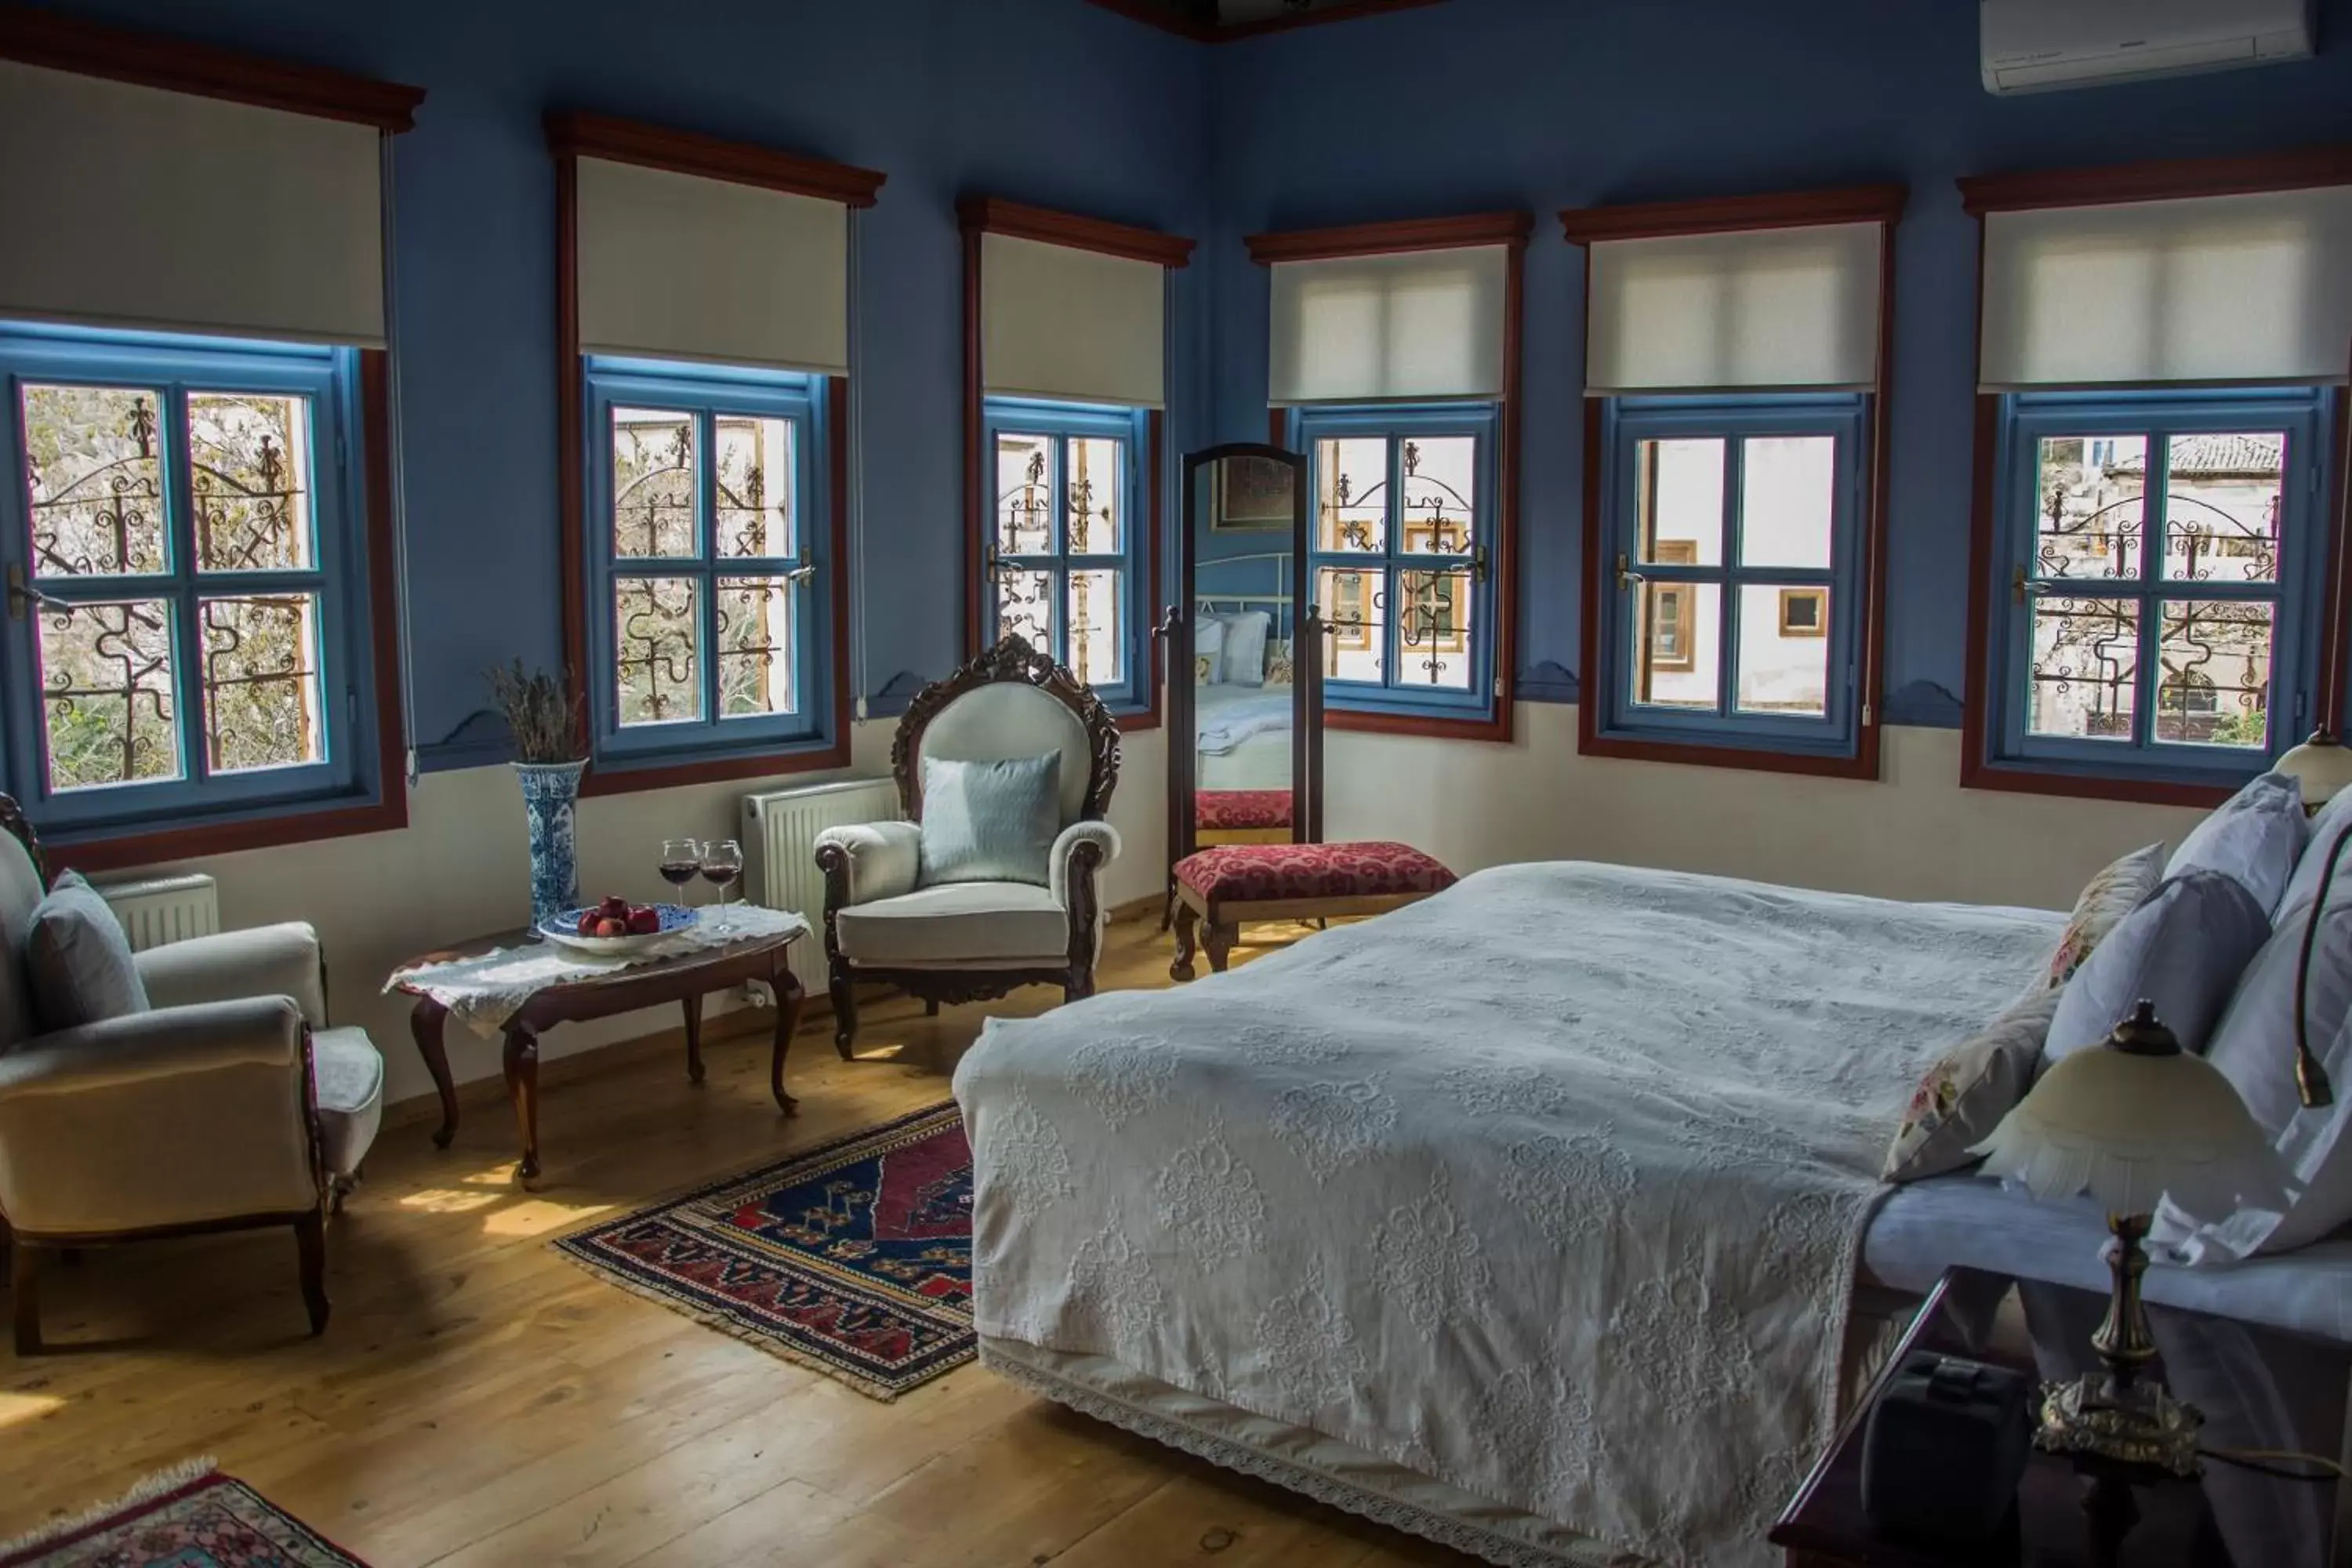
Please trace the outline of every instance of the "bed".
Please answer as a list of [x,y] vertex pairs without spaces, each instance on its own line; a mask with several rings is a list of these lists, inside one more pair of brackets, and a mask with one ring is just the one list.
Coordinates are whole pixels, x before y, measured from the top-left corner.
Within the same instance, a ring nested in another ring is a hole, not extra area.
[[[1049,1396],[1168,1443],[1503,1563],[1772,1563],[1763,1530],[1823,1443],[1909,1279],[1874,1279],[1863,1267],[1886,1139],[1922,1067],[2016,996],[2045,964],[2064,917],[2045,911],[1898,903],[1675,873],[1568,863],[1496,868],[1410,910],[1315,937],[1219,980],[1172,993],[1117,993],[1033,1020],[992,1020],[955,1079],[975,1152],[975,1319],[986,1363]],[[1659,953],[1704,955],[1667,969]]]

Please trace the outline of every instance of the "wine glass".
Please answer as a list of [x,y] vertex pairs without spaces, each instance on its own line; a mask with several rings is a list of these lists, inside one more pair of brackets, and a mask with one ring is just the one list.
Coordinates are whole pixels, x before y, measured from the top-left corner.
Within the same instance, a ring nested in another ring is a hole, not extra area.
[[658,871],[663,879],[683,894],[683,890],[700,872],[701,845],[692,837],[664,839],[661,846]]
[[743,859],[740,842],[731,840],[706,842],[701,851],[699,868],[701,876],[719,889],[719,914],[715,925],[720,931],[728,930],[729,921],[725,911],[728,901],[726,889],[741,877]]

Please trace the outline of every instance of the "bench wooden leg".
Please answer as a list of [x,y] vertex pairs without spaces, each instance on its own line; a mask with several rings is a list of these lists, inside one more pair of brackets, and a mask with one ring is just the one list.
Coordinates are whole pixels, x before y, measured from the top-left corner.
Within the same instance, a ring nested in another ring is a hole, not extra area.
[[1196,920],[1196,912],[1189,904],[1179,902],[1174,908],[1174,927],[1176,942],[1176,952],[1169,972],[1172,980],[1182,982],[1190,981],[1195,977],[1193,961]]
[[1204,922],[1203,943],[1213,972],[1221,973],[1226,972],[1231,952],[1238,938],[1238,926],[1235,922]]

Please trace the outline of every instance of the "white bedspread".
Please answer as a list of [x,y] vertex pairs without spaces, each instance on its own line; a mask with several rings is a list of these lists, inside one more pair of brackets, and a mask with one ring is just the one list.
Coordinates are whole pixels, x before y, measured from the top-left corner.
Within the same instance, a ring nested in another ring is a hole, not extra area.
[[1117,1359],[1177,1386],[1312,1428],[1646,1557],[1711,1566],[1775,1562],[1763,1531],[1832,1430],[1847,1297],[1885,1144],[1918,1069],[2017,994],[2063,921],[2050,913],[1887,902],[1672,873],[1557,863],[1496,868],[1409,910],[1330,932],[1183,991],[1110,994],[1032,1020],[993,1020],[955,1078],[975,1152],[976,1321],[982,1333]]
[[1202,694],[1197,715],[1196,748],[1203,755],[1228,754],[1256,735],[1288,731],[1293,721],[1294,694],[1289,687],[1240,688],[1213,686],[1200,689]]

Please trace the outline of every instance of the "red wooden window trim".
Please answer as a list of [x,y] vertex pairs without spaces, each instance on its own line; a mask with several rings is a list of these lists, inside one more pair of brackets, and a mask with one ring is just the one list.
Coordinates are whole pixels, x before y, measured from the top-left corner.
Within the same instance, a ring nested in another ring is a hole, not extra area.
[[[2230,787],[2115,775],[2088,775],[1991,760],[1990,620],[1993,616],[2000,396],[1981,393],[1977,395],[1973,435],[1969,599],[1961,784],[1967,788],[2209,808],[2234,794]],[[2097,168],[2021,173],[1958,179],[1964,209],[1979,219],[1977,337],[1980,370],[1983,294],[1982,217],[1990,213],[2231,195],[2352,184],[2352,146],[2323,146],[2272,154],[2144,162]],[[2332,438],[2336,469],[2321,530],[2325,612],[2314,729],[2335,735],[2343,731],[2347,603],[2352,599],[2352,525],[2346,465],[2352,458],[2352,392],[2337,399]]]
[[[1708,744],[1605,735],[1600,731],[1600,605],[1606,554],[1602,518],[1603,399],[1588,397],[1584,436],[1585,514],[1580,657],[1586,685],[1580,694],[1578,722],[1580,754],[1875,781],[1881,773],[1887,519],[1891,509],[1891,397],[1895,342],[1895,230],[1908,198],[1906,185],[1878,184],[1784,194],[1566,209],[1559,216],[1571,244],[1865,222],[1882,225],[1877,371],[1873,388],[1860,576],[1864,594],[1856,695],[1860,704],[1854,752],[1851,757],[1825,756],[1733,744]],[[1591,300],[1589,266],[1584,297],[1588,321]]]
[[424,89],[330,68],[247,55],[194,41],[127,30],[21,5],[0,6],[0,58],[138,85],[373,126],[392,134],[413,129],[413,112],[426,96]]
[[365,552],[372,637],[380,797],[372,803],[313,810],[286,809],[278,815],[239,821],[44,842],[51,868],[100,872],[403,828],[408,821],[399,645],[400,600],[393,515],[389,358],[383,350],[362,350],[358,356],[364,461]]
[[1168,5],[1147,0],[1089,0],[1101,8],[1196,42],[1218,43],[1443,3],[1443,0],[1363,0],[1228,24],[1207,24],[1171,13]]
[[[831,199],[854,206],[871,205],[885,175],[843,164],[595,115],[565,112],[548,115],[546,126],[556,173],[559,560],[562,577],[562,633],[567,680],[579,709],[583,753],[589,749],[588,703],[594,699],[588,666],[586,581],[584,380],[578,300],[577,159],[593,156]],[[835,719],[833,742],[821,749],[753,753],[628,767],[588,767],[581,785],[584,795],[601,795],[735,779],[782,775],[846,766],[850,759],[852,714],[849,680],[847,503],[847,381],[838,376],[827,378],[833,626],[831,654]]]
[[[1496,639],[1493,712],[1486,718],[1460,719],[1342,709],[1326,704],[1323,719],[1325,729],[1508,742],[1514,736],[1518,607],[1517,564],[1524,312],[1524,252],[1534,225],[1532,215],[1522,210],[1446,217],[1401,220],[1251,236],[1245,240],[1252,260],[1266,265],[1438,249],[1504,246],[1507,250],[1505,290],[1503,391],[1500,398],[1496,460],[1497,514],[1490,556],[1495,585]],[[1286,411],[1272,407],[1269,411],[1269,445],[1287,445]]]
[[[956,204],[962,235],[964,329],[963,345],[965,568],[964,641],[968,656],[978,654],[986,616],[984,573],[990,515],[984,431],[984,380],[982,303],[983,235],[992,233],[1055,244],[1170,268],[1186,267],[1197,243],[1188,237],[985,195],[969,195]],[[1161,590],[1160,562],[1165,536],[1164,412],[1150,410],[1141,467],[1146,477],[1147,615],[1157,615]],[[1163,652],[1158,636],[1149,637],[1148,707],[1117,717],[1123,732],[1152,729],[1161,724]]]

